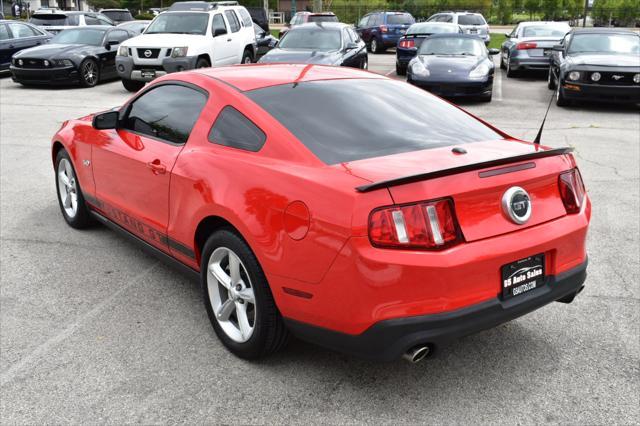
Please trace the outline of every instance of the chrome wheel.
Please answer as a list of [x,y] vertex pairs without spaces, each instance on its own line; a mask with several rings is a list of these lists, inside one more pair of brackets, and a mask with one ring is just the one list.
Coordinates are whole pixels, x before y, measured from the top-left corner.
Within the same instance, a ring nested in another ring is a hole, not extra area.
[[97,66],[93,60],[87,60],[82,66],[82,70],[81,70],[83,78],[85,82],[88,86],[93,86],[97,83],[98,77],[98,73]]
[[207,286],[208,294],[213,312],[218,323],[226,335],[235,342],[242,343],[250,339],[254,331],[256,316],[256,305],[254,291],[247,270],[238,256],[231,250],[225,247],[219,247],[213,251],[208,261]]
[[242,63],[246,64],[250,64],[252,63],[251,58],[248,54],[246,57],[245,55],[244,62]]
[[371,50],[373,53],[377,53],[378,48],[376,39],[374,37],[371,41]]
[[76,178],[70,162],[65,157],[59,162],[57,171],[59,196],[66,215],[71,219],[72,219],[76,216],[78,208],[78,194]]
[[364,70],[368,70],[368,60],[369,59],[365,58],[362,63],[362,69]]

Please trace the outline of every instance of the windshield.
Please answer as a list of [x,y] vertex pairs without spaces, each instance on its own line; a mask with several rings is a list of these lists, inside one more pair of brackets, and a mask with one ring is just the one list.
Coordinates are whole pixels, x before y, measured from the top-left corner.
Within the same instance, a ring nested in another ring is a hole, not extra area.
[[194,13],[190,12],[184,13],[175,13],[174,12],[161,14],[151,22],[144,34],[166,33],[179,34],[193,34],[202,35],[206,34],[209,16],[209,13]]
[[75,26],[79,25],[78,15],[72,15],[48,14],[44,14],[40,15],[33,15],[29,22],[35,25],[42,26]]
[[133,20],[133,18],[130,12],[126,11],[103,11],[102,14],[107,16],[109,18],[114,21],[129,21]]
[[398,13],[394,14],[387,14],[387,25],[404,25],[411,24],[415,23],[415,19],[411,15],[407,13]]
[[424,55],[457,55],[480,56],[486,54],[486,49],[483,43],[480,39],[472,38],[452,37],[450,38],[429,38],[424,41],[420,47],[419,54]]
[[640,36],[632,34],[577,34],[574,35],[569,47],[568,53],[610,53],[631,54],[640,55]]
[[338,50],[341,48],[341,30],[330,30],[319,28],[306,28],[304,29],[293,29],[287,32],[278,45],[279,48],[286,49],[299,49],[325,51]]
[[81,44],[94,45],[98,46],[101,45],[106,30],[96,29],[68,29],[59,33],[51,39],[50,44]]
[[[245,94],[280,122],[322,161],[327,164],[335,164],[369,158],[486,140],[503,139],[500,135],[458,108],[420,89],[403,82],[384,79],[350,79],[306,82],[273,86],[246,92]],[[370,119],[384,116],[384,120]]]
[[428,23],[419,23],[411,26],[407,31],[407,35],[416,34],[427,34],[450,33],[458,33],[460,29],[456,26],[452,25],[447,25]]
[[338,20],[337,16],[331,15],[310,15],[308,18],[308,22],[338,22]]
[[485,25],[486,23],[483,17],[480,15],[466,14],[468,15],[459,15],[458,18],[458,24],[461,25]]
[[524,27],[523,33],[523,37],[555,37],[559,39],[563,38],[570,29],[568,25],[564,24],[562,25],[548,25],[530,26]]

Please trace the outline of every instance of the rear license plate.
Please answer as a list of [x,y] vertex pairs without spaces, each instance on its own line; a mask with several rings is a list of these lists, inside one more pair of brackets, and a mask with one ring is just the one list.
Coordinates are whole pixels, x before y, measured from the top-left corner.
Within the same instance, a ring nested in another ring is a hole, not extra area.
[[544,49],[543,52],[544,56],[551,56],[552,52],[552,49]]
[[406,34],[407,30],[405,29],[401,29],[400,28],[399,33],[403,35]]
[[503,266],[501,269],[502,285],[502,298],[507,299],[518,296],[540,287],[544,284],[545,278],[545,261],[544,254],[538,254]]
[[141,70],[141,77],[143,78],[147,78],[154,79],[156,76],[156,71],[154,70]]

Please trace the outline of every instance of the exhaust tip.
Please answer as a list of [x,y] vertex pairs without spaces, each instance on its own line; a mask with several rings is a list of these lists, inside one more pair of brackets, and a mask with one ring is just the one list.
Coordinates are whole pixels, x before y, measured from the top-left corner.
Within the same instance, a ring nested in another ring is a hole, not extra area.
[[403,358],[412,363],[415,364],[423,360],[430,352],[430,347],[427,345],[418,345],[408,350],[403,356]]

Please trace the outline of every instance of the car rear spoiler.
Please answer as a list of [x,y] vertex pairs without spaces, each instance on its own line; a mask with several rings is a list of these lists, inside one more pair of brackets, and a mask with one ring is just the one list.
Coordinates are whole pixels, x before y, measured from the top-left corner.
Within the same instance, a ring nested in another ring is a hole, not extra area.
[[358,192],[364,193],[379,189],[443,177],[465,172],[493,167],[508,164],[534,159],[563,155],[573,152],[573,148],[568,147],[566,148],[559,148],[539,151],[522,155],[481,162],[440,170],[381,181],[359,186],[355,188]]

